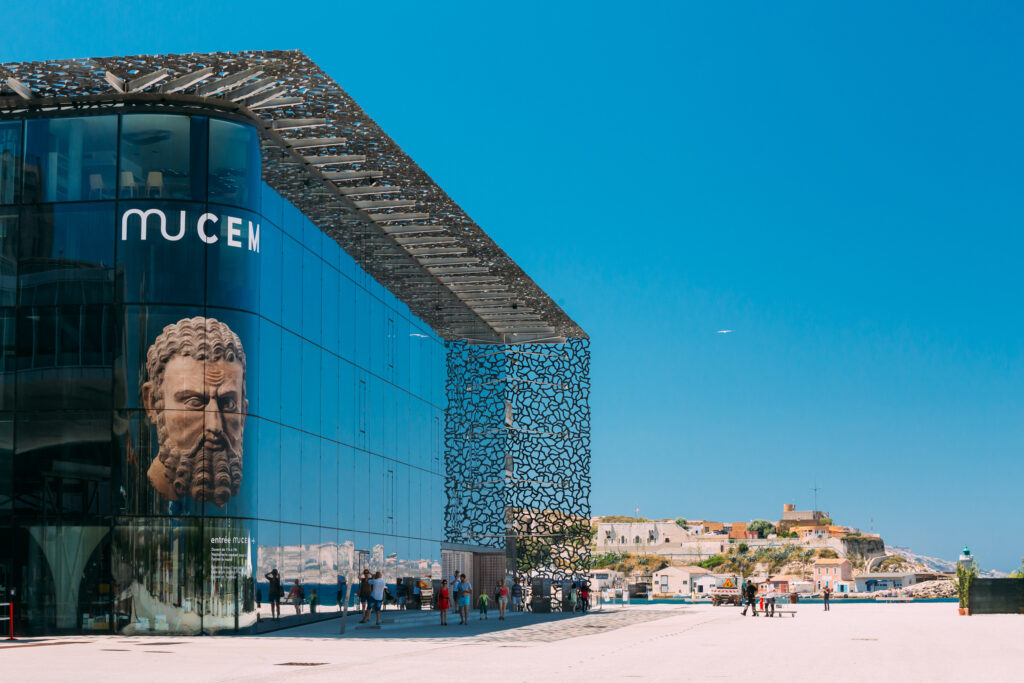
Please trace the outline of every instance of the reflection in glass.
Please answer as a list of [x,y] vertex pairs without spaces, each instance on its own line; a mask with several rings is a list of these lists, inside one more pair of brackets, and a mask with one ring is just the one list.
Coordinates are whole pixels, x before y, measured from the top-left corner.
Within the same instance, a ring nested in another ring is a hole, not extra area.
[[222,203],[255,210],[259,208],[259,197],[261,165],[258,136],[254,126],[217,119],[210,119],[209,202]]
[[61,409],[96,409],[111,406],[111,391],[115,324],[112,307],[108,305],[90,306],[20,307],[15,347],[18,407],[22,410]]
[[114,577],[118,590],[115,604],[118,631],[126,635],[160,632],[196,635],[203,629],[203,587],[207,559],[200,519],[120,518],[115,526]]
[[[205,303],[205,265],[209,248],[197,234],[200,217],[206,213],[206,205],[177,202],[134,202],[120,201],[118,205],[118,224],[114,230],[117,237],[117,296],[124,303],[189,304],[202,307]],[[161,235],[162,224],[170,235],[184,234],[180,239],[168,240]]]
[[114,275],[114,202],[84,204],[28,206],[22,209],[18,243],[18,265],[20,300],[23,305],[44,305],[61,303],[78,304],[112,302]]
[[24,167],[25,202],[41,202],[97,200],[114,198],[116,162],[116,142],[117,116],[93,116],[77,118],[34,119],[27,121]]
[[258,313],[260,288],[254,284],[260,282],[260,268],[262,257],[262,230],[259,215],[229,207],[221,207],[209,205],[207,211],[219,218],[214,227],[208,227],[207,231],[218,236],[218,243],[207,249],[206,305],[230,307]]
[[18,237],[18,210],[12,207],[0,209],[0,305],[6,306],[15,304],[17,277]]
[[195,199],[201,201],[206,199],[207,118],[160,114],[129,114],[122,117],[121,134],[119,185],[119,197],[130,199]]
[[0,204],[5,205],[17,202],[22,163],[21,162],[21,137],[23,125],[21,121],[11,121],[7,122],[0,122]]

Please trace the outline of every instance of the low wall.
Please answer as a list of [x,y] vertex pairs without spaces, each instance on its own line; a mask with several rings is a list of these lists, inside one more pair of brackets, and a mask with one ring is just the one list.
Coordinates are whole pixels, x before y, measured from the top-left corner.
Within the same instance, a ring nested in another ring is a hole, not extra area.
[[969,606],[972,614],[1024,614],[1024,579],[998,578],[976,578],[971,581],[969,592]]

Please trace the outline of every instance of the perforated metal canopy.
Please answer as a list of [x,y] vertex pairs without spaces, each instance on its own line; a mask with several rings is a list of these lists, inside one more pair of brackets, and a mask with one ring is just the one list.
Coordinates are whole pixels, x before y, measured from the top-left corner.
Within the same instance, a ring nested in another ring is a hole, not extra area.
[[261,131],[264,179],[340,245],[373,277],[391,290],[442,337],[490,343],[558,342],[587,336],[455,202],[330,78],[300,51],[257,51],[249,52],[115,57],[0,64],[0,115],[7,116],[72,109],[95,112],[138,105],[172,110],[215,109],[252,120]]

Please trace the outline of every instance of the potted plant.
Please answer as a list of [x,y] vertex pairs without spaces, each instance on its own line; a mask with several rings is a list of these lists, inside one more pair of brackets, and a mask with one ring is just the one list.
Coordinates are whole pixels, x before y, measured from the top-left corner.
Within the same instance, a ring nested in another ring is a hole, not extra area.
[[957,564],[955,585],[957,592],[959,604],[958,610],[960,615],[970,615],[969,604],[969,592],[971,583],[977,576],[977,568],[976,564],[973,560],[968,564],[961,563]]

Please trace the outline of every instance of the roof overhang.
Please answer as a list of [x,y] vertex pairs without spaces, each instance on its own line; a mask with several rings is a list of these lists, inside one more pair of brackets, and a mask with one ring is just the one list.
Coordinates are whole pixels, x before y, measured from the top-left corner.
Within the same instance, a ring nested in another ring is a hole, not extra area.
[[331,79],[299,50],[119,57],[1,64],[0,116],[61,115],[62,111],[98,113],[131,107],[147,107],[178,111],[212,109],[251,121],[261,132],[264,180],[349,253],[369,274],[390,290],[445,339],[487,343],[558,343],[569,337],[587,337],[586,333],[560,309],[484,231]]

